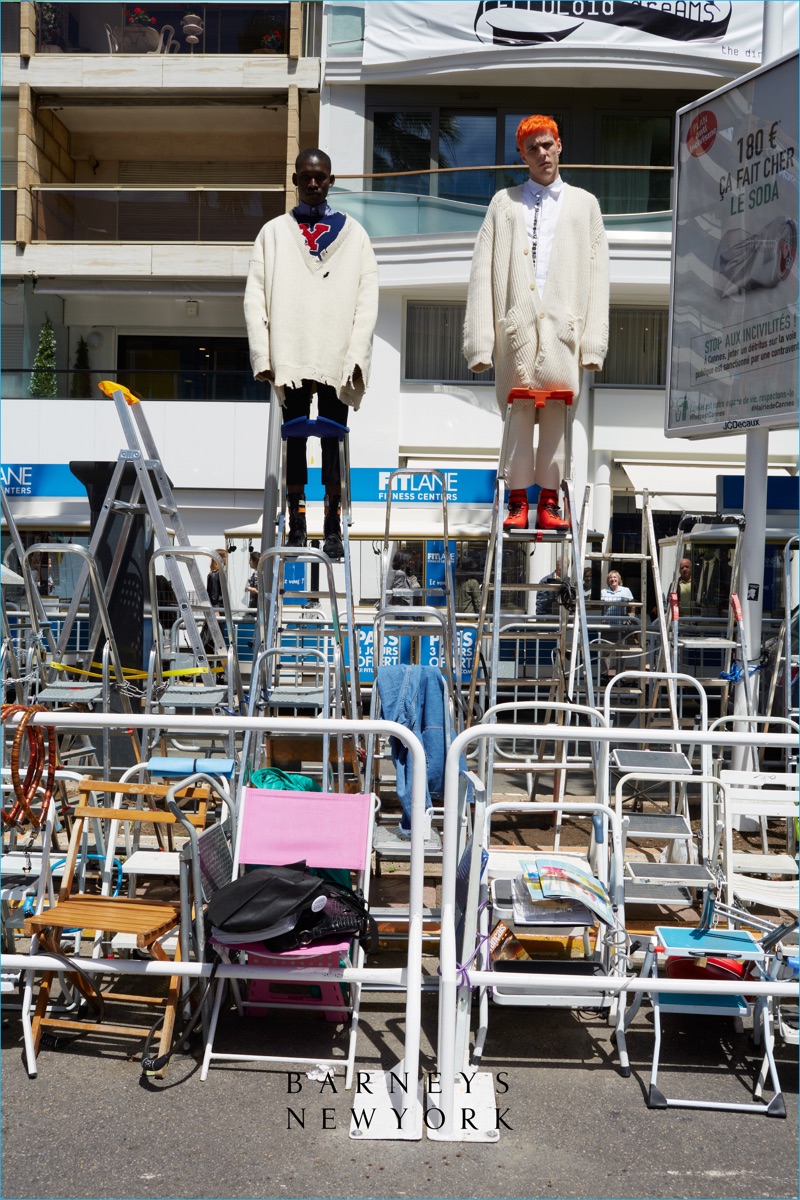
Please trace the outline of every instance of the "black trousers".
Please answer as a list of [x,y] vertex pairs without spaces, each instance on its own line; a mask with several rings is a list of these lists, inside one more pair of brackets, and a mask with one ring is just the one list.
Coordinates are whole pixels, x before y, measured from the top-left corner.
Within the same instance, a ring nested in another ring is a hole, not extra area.
[[[322,482],[328,492],[335,494],[341,493],[339,441],[335,438],[321,438],[322,459],[321,472]],[[287,487],[305,487],[308,477],[306,448],[307,438],[288,438],[287,443]],[[313,381],[303,379],[301,388],[284,387],[283,422],[300,418],[310,418]],[[333,386],[316,383],[318,415],[342,425],[347,426],[348,406],[339,399]]]

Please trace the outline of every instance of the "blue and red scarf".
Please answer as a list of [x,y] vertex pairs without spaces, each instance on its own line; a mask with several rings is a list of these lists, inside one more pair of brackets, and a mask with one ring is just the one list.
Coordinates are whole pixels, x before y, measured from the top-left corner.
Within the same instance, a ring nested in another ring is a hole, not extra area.
[[346,218],[344,214],[332,209],[326,202],[313,207],[301,202],[291,212],[299,227],[311,255],[321,260],[324,254],[334,242],[344,226]]

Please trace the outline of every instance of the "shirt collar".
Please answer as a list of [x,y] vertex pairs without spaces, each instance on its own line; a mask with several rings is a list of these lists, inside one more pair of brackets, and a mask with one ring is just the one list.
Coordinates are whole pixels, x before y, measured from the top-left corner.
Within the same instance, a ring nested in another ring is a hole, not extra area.
[[542,185],[535,182],[529,177],[523,185],[523,189],[526,190],[528,195],[533,198],[541,194],[543,199],[548,196],[554,199],[558,199],[565,183],[560,175],[549,185]]
[[316,220],[333,215],[336,211],[325,200],[316,206],[311,206],[304,202],[299,202],[292,211],[295,218],[312,218]]

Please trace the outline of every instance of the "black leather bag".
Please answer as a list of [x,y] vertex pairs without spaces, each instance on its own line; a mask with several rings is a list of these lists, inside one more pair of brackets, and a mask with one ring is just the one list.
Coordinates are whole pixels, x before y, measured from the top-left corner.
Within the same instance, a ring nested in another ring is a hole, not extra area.
[[377,927],[362,896],[308,873],[303,862],[295,865],[259,868],[228,884],[213,894],[206,911],[206,918],[217,941],[232,945],[257,941],[275,953],[327,940],[370,939],[370,949],[377,948]]

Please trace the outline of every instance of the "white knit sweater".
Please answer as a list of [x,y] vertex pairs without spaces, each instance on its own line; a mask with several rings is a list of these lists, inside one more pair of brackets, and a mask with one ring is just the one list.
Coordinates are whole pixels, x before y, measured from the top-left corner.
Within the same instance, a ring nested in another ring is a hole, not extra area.
[[369,379],[373,335],[378,309],[378,266],[365,229],[348,215],[342,230],[320,260],[311,255],[295,219],[288,213],[265,224],[256,239],[250,260],[244,303],[252,369],[256,377],[269,377],[282,405],[285,386],[299,386],[304,378],[332,386],[343,402],[358,410]]
[[521,186],[495,194],[477,238],[470,279],[464,330],[464,353],[471,370],[495,364],[497,398],[501,413],[505,412],[508,393],[514,387],[567,389],[578,393],[581,365],[602,366],[608,343],[609,277],[608,248],[600,209],[595,197],[584,190],[565,184],[559,201],[560,207],[544,295],[538,291],[525,225]]

